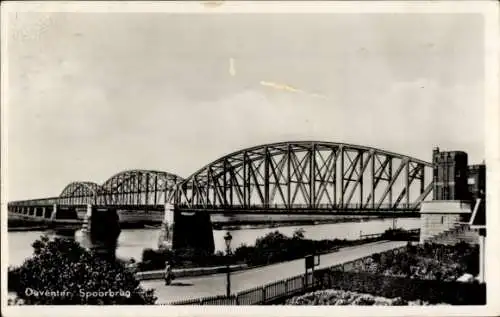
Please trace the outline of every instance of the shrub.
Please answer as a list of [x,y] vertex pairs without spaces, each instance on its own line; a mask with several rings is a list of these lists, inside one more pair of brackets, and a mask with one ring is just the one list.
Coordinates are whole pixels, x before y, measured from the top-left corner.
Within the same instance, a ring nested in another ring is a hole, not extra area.
[[300,228],[296,230],[295,230],[293,234],[292,238],[295,239],[301,240],[304,239],[305,235],[305,230],[301,228]]
[[263,237],[257,239],[255,245],[256,248],[261,249],[268,249],[279,244],[279,243],[288,239],[287,237],[278,231],[275,231],[270,233]]
[[387,240],[401,241],[418,240],[418,235],[412,234],[411,234],[406,230],[402,228],[390,228],[385,231],[381,236],[382,239]]
[[158,270],[165,268],[165,262],[168,261],[173,265],[175,265],[175,257],[174,253],[170,250],[166,249],[152,250],[154,249],[144,249],[142,256],[142,262],[138,263],[138,267],[137,267],[139,271]]
[[388,275],[406,276],[410,278],[425,279],[431,279],[447,281],[453,281],[465,273],[476,275],[478,271],[479,256],[477,247],[465,244],[450,246],[434,244],[426,244],[416,246],[408,245],[406,251],[394,255],[391,251],[380,254],[375,254],[371,256],[371,261],[356,266],[355,270],[359,272],[382,273]]
[[170,261],[175,267],[215,266],[226,265],[228,260],[233,264],[241,263],[245,263],[252,266],[257,265],[265,265],[283,261],[287,261],[305,257],[306,255],[314,253],[330,252],[342,246],[349,246],[367,242],[367,240],[361,241],[340,239],[316,241],[305,239],[303,230],[299,229],[294,232],[292,237],[288,237],[277,231],[271,232],[264,236],[257,239],[254,246],[242,245],[235,249],[230,259],[222,252],[211,254],[190,249],[184,249],[173,252],[168,250],[158,250],[144,249],[142,263],[139,264],[139,271],[163,269],[165,261]]
[[[25,261],[22,266],[9,270],[8,283],[8,290],[16,293],[19,301],[29,304],[42,304],[46,305],[63,304],[155,304],[154,290],[144,290],[134,276],[120,261],[110,258],[105,258],[83,248],[75,241],[57,238],[50,242],[48,238],[44,237],[33,243],[34,255]],[[111,291],[114,295],[101,293],[105,291]],[[30,291],[44,292],[35,295]],[[81,295],[91,294],[90,298]]]
[[371,305],[393,306],[408,305],[429,305],[429,302],[419,301],[406,301],[399,297],[393,298],[387,298],[368,294],[349,291],[330,289],[332,290],[326,290],[318,291],[294,297],[286,301],[286,305]]
[[486,289],[485,284],[473,283],[464,283],[453,281],[445,281],[434,279],[412,279],[405,276],[396,276],[389,274],[384,276],[379,274],[368,272],[342,271],[334,268],[334,270],[319,270],[315,272],[316,279],[320,281],[318,288],[335,289],[354,292],[371,294],[388,298],[400,297],[405,300],[411,301],[419,299],[424,300],[432,304],[443,303],[447,303],[455,305],[484,305],[486,298]]
[[149,248],[145,249],[144,248],[142,255],[142,260],[143,262],[148,261],[150,261],[155,258],[156,254],[156,253],[153,249]]

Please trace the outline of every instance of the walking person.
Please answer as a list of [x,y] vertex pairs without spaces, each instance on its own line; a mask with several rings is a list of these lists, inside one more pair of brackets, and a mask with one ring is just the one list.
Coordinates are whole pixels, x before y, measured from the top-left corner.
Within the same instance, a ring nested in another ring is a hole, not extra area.
[[127,263],[127,267],[132,273],[136,274],[137,272],[137,263],[136,263],[134,258],[131,258],[129,261],[128,265]]
[[170,263],[167,260],[165,263],[165,271],[164,273],[165,285],[170,285],[172,280],[172,276],[171,267]]

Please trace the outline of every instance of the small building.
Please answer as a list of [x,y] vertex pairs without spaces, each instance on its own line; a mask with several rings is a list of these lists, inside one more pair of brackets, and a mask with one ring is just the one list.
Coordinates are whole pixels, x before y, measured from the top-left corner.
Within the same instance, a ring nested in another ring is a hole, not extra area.
[[[471,229],[473,219],[485,224],[485,219],[481,218],[485,215],[485,197],[486,169],[485,164],[468,165],[468,158],[467,153],[460,151],[441,151],[436,147],[433,151],[433,200],[421,203],[421,242],[433,240],[443,243],[452,243],[461,240],[470,243],[478,243],[478,232]],[[462,233],[457,236],[458,231]]]
[[434,184],[432,201],[423,202],[421,206],[421,228],[420,243],[431,242],[445,244],[454,244],[461,241],[472,244],[478,244],[480,249],[480,272],[478,278],[480,282],[485,282],[485,256],[484,251],[486,236],[486,167],[484,163],[468,166],[468,158],[466,152],[456,151],[441,152],[436,147],[433,151],[433,178]]

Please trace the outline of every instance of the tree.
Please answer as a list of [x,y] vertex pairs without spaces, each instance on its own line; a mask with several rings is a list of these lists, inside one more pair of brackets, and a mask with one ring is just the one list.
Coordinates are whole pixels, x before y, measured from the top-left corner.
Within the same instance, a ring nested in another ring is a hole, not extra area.
[[87,251],[74,241],[65,239],[58,239],[50,240],[45,236],[33,243],[34,251],[33,256],[25,261],[22,266],[9,270],[8,283],[9,291],[15,292],[20,300],[26,304],[60,305],[77,304],[116,304],[120,305],[129,304],[139,305],[144,304],[154,304],[157,299],[154,295],[154,290],[144,290],[132,272],[127,269],[121,261],[103,257],[91,251]]
[[259,249],[270,249],[274,247],[284,240],[287,240],[287,237],[277,230],[269,233],[263,237],[261,237],[256,240],[255,247]]

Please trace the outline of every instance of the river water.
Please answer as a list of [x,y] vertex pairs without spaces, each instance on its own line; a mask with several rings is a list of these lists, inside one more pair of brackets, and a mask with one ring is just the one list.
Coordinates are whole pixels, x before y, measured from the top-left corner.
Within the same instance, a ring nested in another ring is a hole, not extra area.
[[[358,239],[361,234],[370,234],[381,233],[394,225],[393,219],[379,219],[360,222],[291,226],[272,228],[244,229],[230,230],[233,237],[232,244],[233,249],[243,244],[252,245],[255,243],[256,239],[277,230],[288,236],[292,236],[293,232],[300,228],[304,229],[306,238],[315,240],[328,239]],[[118,247],[116,251],[117,256],[123,258],[134,258],[139,261],[145,248],[156,248],[159,235],[159,229],[126,229],[121,232],[118,243]],[[9,265],[17,266],[22,264],[24,260],[31,256],[33,251],[31,244],[45,232],[42,231],[29,231],[25,232],[8,232],[8,243],[9,247],[8,260]],[[395,222],[397,228],[412,229],[420,228],[420,218],[398,218]],[[214,230],[214,239],[216,251],[225,249],[225,245],[223,237],[228,230]],[[79,232],[76,232],[76,240],[78,241]]]

